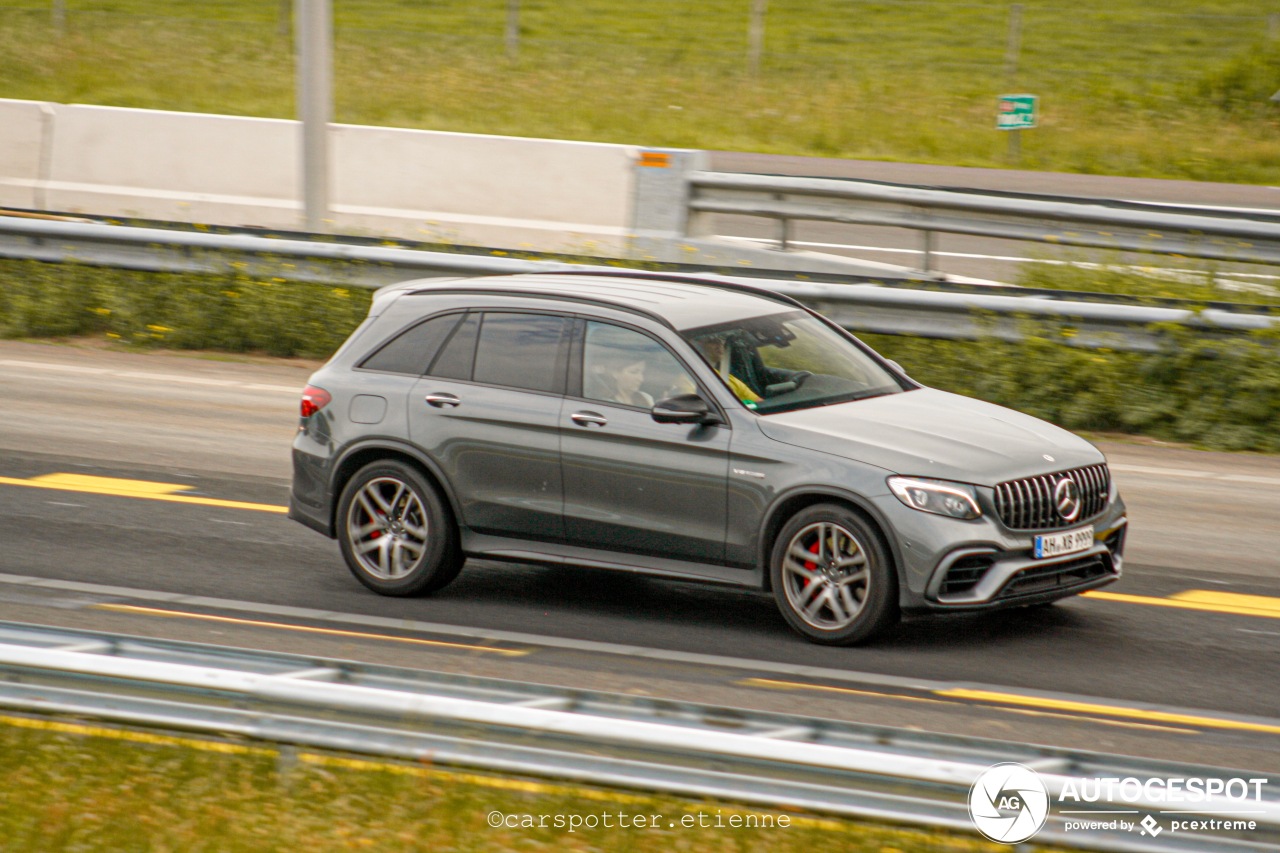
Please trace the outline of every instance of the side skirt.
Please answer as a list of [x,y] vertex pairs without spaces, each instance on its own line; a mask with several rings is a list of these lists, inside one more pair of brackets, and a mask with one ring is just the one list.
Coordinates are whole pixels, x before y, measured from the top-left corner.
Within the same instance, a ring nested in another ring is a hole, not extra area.
[[706,581],[761,589],[762,585],[757,572],[751,569],[739,568],[638,555],[628,555],[562,544],[509,538],[462,530],[462,548],[467,557],[503,561],[533,563],[548,565],[565,565],[628,572],[686,580]]

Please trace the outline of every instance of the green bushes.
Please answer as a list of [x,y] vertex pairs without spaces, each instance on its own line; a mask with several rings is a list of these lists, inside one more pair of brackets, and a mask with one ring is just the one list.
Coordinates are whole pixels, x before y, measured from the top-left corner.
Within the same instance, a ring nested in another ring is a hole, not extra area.
[[[1018,344],[999,340],[953,341],[868,335],[862,337],[924,384],[1018,409],[1074,430],[1138,433],[1218,449],[1280,452],[1280,332],[1228,339],[1207,338],[1185,328],[1169,328],[1165,348],[1155,355],[1073,347],[1058,330],[1029,326],[1030,336]],[[328,357],[367,313],[370,291],[250,277],[234,267],[222,275],[162,274],[34,262],[0,261],[0,337],[104,336],[127,345],[265,353],[276,356]],[[1127,272],[1081,272],[1075,268],[1032,265],[1023,283],[1038,286],[1164,296],[1177,294],[1205,299],[1220,294],[1210,285],[1189,285]],[[1275,302],[1275,297],[1254,295],[1255,300]]]
[[1189,443],[1209,449],[1280,452],[1280,334],[1257,335],[1246,339],[1216,340],[1203,338],[1185,329],[1170,329],[1165,349],[1154,355],[1072,347],[1063,338],[1041,335],[1016,343],[995,340],[953,341],[869,335],[859,336],[888,357],[895,359],[920,383],[1019,409],[1073,430],[1132,433]]
[[131,345],[262,353],[275,356],[328,357],[368,312],[369,290],[290,282],[282,278],[252,278],[231,267],[225,274],[147,273],[70,264],[11,261],[0,262],[0,338],[101,335]]

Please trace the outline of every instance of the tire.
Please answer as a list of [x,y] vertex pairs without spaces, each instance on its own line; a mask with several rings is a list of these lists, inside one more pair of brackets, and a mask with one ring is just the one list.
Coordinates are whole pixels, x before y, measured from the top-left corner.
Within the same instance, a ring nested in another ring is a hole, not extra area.
[[397,460],[382,460],[365,466],[350,479],[342,491],[336,522],[339,544],[348,567],[360,582],[377,593],[389,596],[410,596],[430,593],[439,590],[456,578],[464,562],[458,543],[458,533],[451,514],[435,488],[413,467]]
[[782,527],[772,549],[770,568],[773,593],[779,610],[792,628],[811,642],[827,645],[852,645],[869,639],[894,625],[899,617],[897,575],[878,532],[860,516],[840,505],[820,503],[800,511]]

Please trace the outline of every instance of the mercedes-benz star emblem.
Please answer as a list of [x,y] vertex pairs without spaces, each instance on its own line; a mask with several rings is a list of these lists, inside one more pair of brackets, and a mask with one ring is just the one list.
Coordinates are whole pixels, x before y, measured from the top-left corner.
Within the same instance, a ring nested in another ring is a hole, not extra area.
[[1082,509],[1082,503],[1080,491],[1076,482],[1070,477],[1065,477],[1057,483],[1054,492],[1054,499],[1059,514],[1064,521],[1071,522],[1078,518]]

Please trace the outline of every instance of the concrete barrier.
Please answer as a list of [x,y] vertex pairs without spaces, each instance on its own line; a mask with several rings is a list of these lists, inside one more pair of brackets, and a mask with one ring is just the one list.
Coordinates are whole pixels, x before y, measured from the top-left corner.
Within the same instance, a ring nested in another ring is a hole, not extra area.
[[299,170],[296,165],[296,122],[278,120],[79,105],[54,105],[52,160],[46,187],[46,207],[66,212],[216,224],[297,228],[299,212]]
[[44,199],[40,197],[43,165],[47,162],[44,149],[46,140],[52,140],[51,129],[46,129],[46,124],[51,124],[53,112],[52,106],[40,102],[16,100],[0,100],[0,207],[32,209],[45,207]]
[[413,226],[411,237],[473,245],[614,254],[624,248],[629,231],[637,149],[632,146],[343,125],[333,129],[334,189],[334,220],[378,233]]
[[[638,148],[632,146],[345,125],[331,125],[331,231],[516,249],[622,254],[628,243]],[[286,120],[0,100],[0,205],[75,213],[281,229],[302,228],[300,123]]]
[[[901,268],[812,253],[776,252],[688,231],[690,173],[705,168],[705,152],[610,144],[330,124],[330,210],[325,229],[337,233],[544,253],[553,252],[737,268],[790,269],[871,275],[894,274]],[[0,206],[114,217],[304,231],[300,122],[287,120],[0,100]]]

